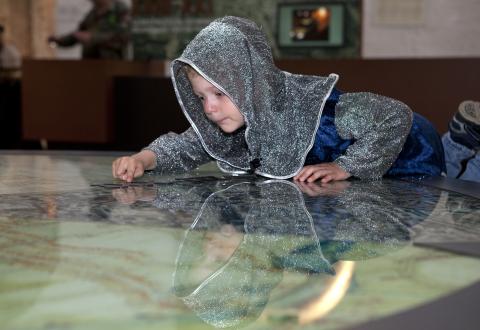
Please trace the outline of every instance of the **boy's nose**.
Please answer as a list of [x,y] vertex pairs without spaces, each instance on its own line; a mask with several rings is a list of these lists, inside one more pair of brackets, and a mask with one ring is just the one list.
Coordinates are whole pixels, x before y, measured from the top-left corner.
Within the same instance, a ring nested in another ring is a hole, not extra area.
[[206,99],[204,103],[204,110],[206,114],[208,114],[212,113],[216,111],[216,107],[215,103],[211,101]]

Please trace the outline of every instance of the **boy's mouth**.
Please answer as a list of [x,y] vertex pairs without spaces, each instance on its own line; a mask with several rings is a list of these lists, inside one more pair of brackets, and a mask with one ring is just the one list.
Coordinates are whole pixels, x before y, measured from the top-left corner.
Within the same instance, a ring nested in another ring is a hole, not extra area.
[[214,120],[214,122],[218,125],[223,124],[227,119],[228,118],[224,118],[219,120]]

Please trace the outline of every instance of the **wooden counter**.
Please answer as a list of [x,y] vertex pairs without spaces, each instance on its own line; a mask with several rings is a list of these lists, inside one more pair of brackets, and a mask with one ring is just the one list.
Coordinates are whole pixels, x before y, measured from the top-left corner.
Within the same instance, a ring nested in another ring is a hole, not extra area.
[[118,76],[164,76],[164,62],[136,62],[92,60],[25,60],[23,64],[22,93],[22,135],[24,140],[37,140],[44,139],[48,141],[80,143],[111,143],[114,137],[113,128],[114,123],[113,98],[113,77]]
[[346,92],[369,91],[395,98],[407,104],[416,112],[422,115],[431,121],[440,133],[448,131],[448,123],[457,109],[460,102],[467,99],[480,100],[480,58],[454,58],[450,59],[404,59],[370,60],[353,59],[343,60],[286,60],[278,61],[277,65],[284,70],[297,73],[320,75],[327,75],[332,72],[340,75],[337,87]]

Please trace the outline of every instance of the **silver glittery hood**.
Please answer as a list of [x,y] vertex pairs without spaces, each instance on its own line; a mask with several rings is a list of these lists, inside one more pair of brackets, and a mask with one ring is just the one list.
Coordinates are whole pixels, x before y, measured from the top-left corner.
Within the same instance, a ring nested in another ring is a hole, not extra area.
[[[178,252],[175,272],[173,276],[173,293],[177,296],[205,322],[217,328],[243,327],[258,319],[269,300],[270,293],[282,280],[284,271],[312,274],[329,274],[334,275],[335,271],[329,261],[324,258],[311,216],[305,206],[301,191],[291,181],[269,180],[267,181],[249,181],[234,184],[210,195],[206,200],[195,220],[187,231]],[[220,248],[225,259],[214,257],[216,262],[211,262],[216,245]],[[228,239],[230,247],[218,242]]]
[[[216,159],[219,166],[223,171],[234,173],[254,169],[256,174],[268,177],[281,178],[290,178],[302,168],[307,154],[313,145],[315,133],[318,128],[323,107],[338,78],[334,73],[328,77],[296,75],[282,71],[276,67],[266,37],[256,24],[246,19],[234,17],[225,17],[214,21],[199,33],[186,48],[180,58],[172,62],[172,79],[176,94],[183,111],[199,138],[203,147],[210,156]],[[194,93],[184,70],[180,68],[187,63],[207,80],[228,96],[244,116],[246,126],[231,134],[225,133],[203,113],[201,102]]]

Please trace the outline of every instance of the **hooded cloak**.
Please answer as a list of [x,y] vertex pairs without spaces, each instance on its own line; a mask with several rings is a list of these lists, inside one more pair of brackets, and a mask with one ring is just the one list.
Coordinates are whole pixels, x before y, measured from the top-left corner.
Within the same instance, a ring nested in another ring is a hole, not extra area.
[[[188,45],[181,56],[172,62],[171,70],[174,88],[181,107],[191,125],[190,129],[180,135],[170,133],[157,139],[147,148],[155,152],[158,169],[166,172],[190,170],[214,158],[222,171],[232,173],[244,173],[248,171],[266,177],[281,179],[293,177],[303,168],[307,154],[314,144],[324,106],[338,79],[338,75],[332,73],[327,77],[291,74],[275,67],[270,47],[263,32],[251,21],[236,17],[225,17],[214,21],[200,32]],[[359,140],[358,145],[353,144],[343,158],[338,159],[337,164],[352,175],[365,178],[382,176],[398,156],[411,126],[411,114],[409,108],[397,101],[369,93],[343,94],[337,107],[339,133],[349,139]],[[225,133],[204,114],[201,101],[195,94],[183,66],[189,65],[230,99],[245,118],[245,126],[232,133]],[[381,143],[386,146],[385,150],[375,152],[371,149]],[[358,134],[369,133],[368,138],[361,140]],[[374,129],[384,125],[385,130]]]

